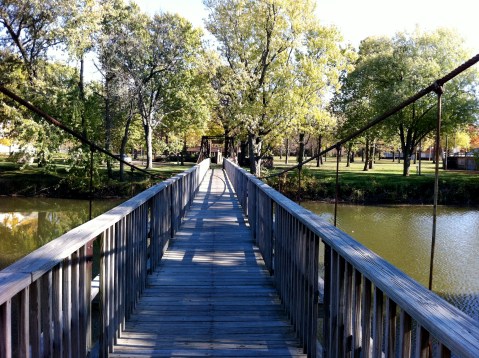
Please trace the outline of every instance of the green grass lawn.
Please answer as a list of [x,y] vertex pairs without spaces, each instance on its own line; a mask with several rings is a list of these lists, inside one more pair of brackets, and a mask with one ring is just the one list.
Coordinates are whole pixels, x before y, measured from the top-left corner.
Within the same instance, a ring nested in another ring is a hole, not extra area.
[[[50,166],[47,170],[40,168],[35,164],[25,166],[8,161],[8,158],[0,158],[0,195],[29,196],[35,196],[39,195],[61,197],[84,197],[89,195],[89,168],[78,168],[68,171],[69,167],[61,161],[55,161],[54,166]],[[94,185],[95,197],[127,197],[135,194],[158,182],[160,182],[192,167],[195,163],[185,162],[183,166],[173,162],[164,162],[162,163],[154,163],[154,168],[148,171],[156,176],[150,177],[138,171],[131,171],[130,167],[125,166],[124,181],[119,181],[119,165],[114,165],[112,178],[108,177],[105,164],[95,168]],[[141,161],[136,161],[132,163],[140,168],[145,168]]]
[[[355,161],[347,168],[345,160],[340,162],[339,169],[340,193],[341,200],[345,201],[363,203],[432,203],[432,198],[434,186],[434,178],[435,164],[430,161],[421,161],[421,175],[418,175],[416,165],[411,162],[410,177],[402,176],[403,165],[389,159],[377,160],[372,170],[363,171],[364,164],[359,157]],[[479,204],[479,172],[443,170],[440,162],[440,202],[444,204],[458,204],[475,205]],[[316,200],[331,200],[335,195],[336,158],[330,158],[317,169],[315,160],[304,166],[301,193],[301,198]],[[297,170],[282,179],[272,178],[268,182],[278,189],[282,180],[281,188],[288,196],[293,197],[297,196]],[[275,157],[275,168],[269,172],[273,173],[296,164],[295,157],[287,166],[279,157]]]

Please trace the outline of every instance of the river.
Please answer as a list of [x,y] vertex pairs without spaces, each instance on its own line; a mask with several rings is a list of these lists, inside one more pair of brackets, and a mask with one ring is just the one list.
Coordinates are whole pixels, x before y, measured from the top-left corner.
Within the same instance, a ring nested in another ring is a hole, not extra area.
[[[64,233],[85,222],[89,219],[89,200],[78,200],[43,198],[22,198],[0,197],[0,270],[50,241],[60,236]],[[97,216],[119,204],[122,200],[109,200],[94,201],[92,207],[92,217]]]
[[[425,286],[428,282],[432,228],[432,206],[370,206],[338,205],[338,227]],[[433,290],[474,318],[479,320],[479,210],[469,208],[439,207],[435,258],[433,277]],[[0,270],[57,237],[88,220],[90,203],[86,200],[76,200],[41,198],[21,198],[1,197],[0,202]],[[301,204],[332,224],[333,220],[334,205],[320,202],[306,202]],[[122,200],[108,200],[93,202],[93,216],[96,216],[119,204]]]
[[[427,287],[428,283],[432,234],[432,206],[373,206],[339,205],[337,222],[339,228],[422,284]],[[474,208],[460,208],[439,206],[438,210],[436,243],[433,276],[433,290],[472,317],[479,320],[479,210]],[[334,205],[320,202],[307,202],[300,204],[325,219],[333,224]]]

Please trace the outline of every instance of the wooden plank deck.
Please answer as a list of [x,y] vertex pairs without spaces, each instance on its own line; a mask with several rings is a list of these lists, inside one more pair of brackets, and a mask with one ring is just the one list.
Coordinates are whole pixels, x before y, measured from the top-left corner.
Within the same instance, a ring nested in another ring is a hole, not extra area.
[[158,269],[149,279],[148,285],[134,313],[127,322],[125,330],[114,347],[113,357],[175,356],[258,357],[304,357],[303,352],[284,313],[270,277],[265,268],[258,250],[253,244],[250,232],[232,188],[221,169],[211,169],[206,175],[199,192],[179,231],[173,240]]

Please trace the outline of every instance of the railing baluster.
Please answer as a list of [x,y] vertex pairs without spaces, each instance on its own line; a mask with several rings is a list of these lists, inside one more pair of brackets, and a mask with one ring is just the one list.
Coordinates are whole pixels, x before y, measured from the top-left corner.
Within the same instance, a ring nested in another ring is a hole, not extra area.
[[80,329],[79,314],[80,310],[79,308],[80,304],[79,285],[79,266],[80,268],[79,259],[79,251],[77,251],[72,254],[71,258],[71,340],[72,348],[71,352],[73,357],[81,357],[80,348]]
[[354,287],[352,301],[353,299],[352,324],[352,344],[351,349],[353,357],[359,356],[361,348],[361,342],[362,338],[361,331],[361,315],[362,311],[361,304],[362,278],[360,272],[353,268],[353,281]]
[[384,351],[387,357],[394,357],[395,355],[396,349],[395,345],[396,341],[397,315],[396,303],[392,301],[388,296],[386,299],[386,307],[385,314],[386,312],[385,325],[385,332],[386,336],[384,341],[385,347]]
[[415,342],[416,340],[415,356],[419,358],[425,358],[429,357],[429,332],[422,327],[421,325],[417,325],[416,332],[416,337]]
[[54,339],[53,332],[54,327],[53,316],[53,271],[50,271],[45,274],[39,279],[42,281],[41,286],[41,302],[42,310],[41,308],[42,323],[43,345],[43,356],[48,357],[53,356],[53,343]]
[[401,310],[400,317],[400,327],[398,345],[399,343],[399,357],[404,357],[402,358],[410,357],[411,353],[411,342],[412,334],[411,317],[403,310]]
[[63,354],[63,319],[62,296],[63,291],[62,286],[62,276],[63,262],[61,262],[53,268],[52,285],[52,310],[53,332],[53,351],[52,356],[60,358]]
[[117,272],[116,267],[116,252],[115,243],[116,229],[116,225],[112,225],[109,231],[108,236],[109,245],[108,276],[108,285],[109,299],[108,305],[109,331],[108,335],[109,345],[109,352],[113,352],[113,345],[116,340],[116,328],[117,328],[115,320],[116,294],[116,289],[115,280]]
[[318,314],[319,296],[320,295],[319,288],[319,263],[320,237],[316,235],[312,235],[312,252],[311,259],[312,259],[310,268],[311,272],[311,277],[312,293],[313,297],[311,301],[311,305],[312,307],[310,316],[311,326],[309,333],[309,344],[307,348],[307,353],[313,358],[315,358],[317,353],[318,329],[318,320],[319,312]]
[[337,352],[340,357],[345,355],[345,348],[346,348],[343,344],[345,341],[345,308],[346,304],[345,275],[345,267],[346,263],[343,257],[342,257],[335,251],[337,266],[337,277],[335,278],[337,286],[335,291],[337,303],[336,307],[337,311],[336,316],[337,317],[335,330],[337,346],[338,348]]
[[447,347],[442,344],[439,344],[439,348],[438,346],[439,352],[439,357],[442,358],[450,358],[451,356],[451,352]]
[[29,298],[30,298],[29,287],[28,287],[19,292],[19,319],[18,323],[19,337],[19,345],[17,348],[18,353],[20,357],[26,357],[30,356],[29,347],[30,341],[29,332],[30,334],[29,321],[29,315],[30,311]]
[[119,319],[118,338],[122,337],[121,336],[121,332],[125,329],[126,311],[127,294],[126,277],[127,269],[126,271],[127,258],[126,245],[127,243],[126,218],[122,218],[118,223],[119,229],[117,233],[119,244],[119,274],[118,272],[119,280],[119,310]]
[[41,354],[41,338],[41,313],[40,309],[41,305],[41,293],[40,278],[30,285],[30,308],[29,306],[30,314],[30,333],[31,355],[33,357],[39,357]]
[[117,344],[120,332],[121,326],[120,304],[121,300],[121,291],[120,286],[121,276],[121,265],[122,267],[121,258],[120,231],[121,222],[118,222],[113,226],[114,230],[114,235],[112,236],[113,248],[114,265],[113,269],[115,273],[113,280],[113,307],[112,311],[113,325],[113,344]]
[[62,273],[62,292],[63,290],[62,297],[63,323],[63,357],[71,357],[72,355],[71,319],[71,293],[72,289],[71,284],[71,256],[66,258],[63,262]]
[[383,292],[379,288],[375,287],[374,290],[374,301],[373,306],[374,304],[373,317],[373,356],[381,358],[382,354],[382,348],[383,326]]
[[371,350],[370,351],[371,337],[371,294],[372,286],[370,280],[363,276],[363,280],[362,305],[362,330],[361,334],[362,340],[362,357],[369,357]]
[[339,356],[339,352],[338,348],[339,342],[339,326],[338,328],[339,318],[340,299],[339,295],[340,291],[339,284],[339,258],[337,254],[334,250],[331,250],[331,256],[330,260],[331,270],[331,274],[329,278],[331,282],[330,291],[330,300],[329,298],[330,306],[330,324],[331,338],[330,347],[332,356]]
[[352,344],[352,321],[353,299],[353,268],[347,261],[345,264],[345,280],[344,284],[345,288],[344,297],[345,304],[344,305],[344,327],[343,346],[346,354],[351,354]]
[[12,324],[11,313],[12,309],[11,304],[11,300],[7,300],[7,301],[0,305],[0,326],[1,332],[3,332],[0,336],[0,357],[11,358],[12,356],[12,339],[11,322]]
[[332,289],[331,285],[332,269],[332,264],[331,260],[332,250],[329,245],[325,244],[324,247],[324,282],[323,323],[324,354],[330,354],[332,351],[332,343],[331,302],[331,293]]
[[107,283],[107,259],[108,241],[106,237],[108,229],[100,236],[100,243],[101,247],[100,252],[100,325],[101,329],[100,338],[100,344],[99,344],[102,355],[106,355],[108,348],[108,334],[107,330],[108,324],[108,317],[107,302],[108,298]]

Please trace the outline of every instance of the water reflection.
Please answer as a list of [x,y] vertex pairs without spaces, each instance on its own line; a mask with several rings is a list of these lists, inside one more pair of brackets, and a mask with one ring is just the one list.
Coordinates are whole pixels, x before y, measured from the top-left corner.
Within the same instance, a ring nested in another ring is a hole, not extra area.
[[[87,221],[89,217],[89,202],[85,200],[76,200],[41,198],[18,198],[2,197],[0,201],[0,269],[4,268],[22,257],[77,226]],[[94,217],[119,204],[122,200],[108,200],[104,201],[94,201],[92,211]]]
[[[426,287],[428,282],[432,229],[432,207],[426,206],[367,206],[339,205],[338,210],[338,227]],[[433,277],[433,290],[479,321],[479,261],[476,256],[479,251],[479,210],[470,208],[438,207],[436,248]],[[332,223],[333,221],[334,205],[325,203],[307,202],[302,205]]]

